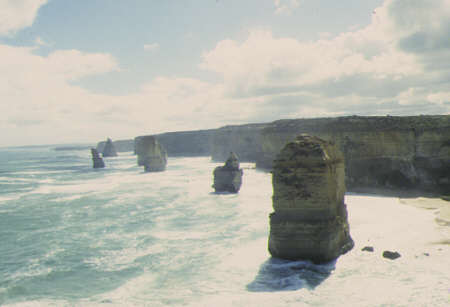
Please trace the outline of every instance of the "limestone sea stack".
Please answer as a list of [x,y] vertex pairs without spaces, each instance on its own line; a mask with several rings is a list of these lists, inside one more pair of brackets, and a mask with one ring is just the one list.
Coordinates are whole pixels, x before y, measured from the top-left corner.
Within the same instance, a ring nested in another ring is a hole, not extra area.
[[103,159],[100,156],[98,152],[95,148],[91,148],[92,159],[93,163],[93,168],[104,168],[105,166]]
[[219,166],[215,168],[213,173],[214,177],[214,182],[213,187],[216,192],[223,192],[238,193],[242,183],[243,170],[239,168],[239,161],[237,156],[232,152],[231,152],[229,157],[226,161],[225,166]]
[[108,138],[103,149],[102,154],[103,157],[115,157],[117,156],[117,152],[113,143],[111,139],[109,138]]
[[330,261],[352,249],[354,244],[349,232],[346,206],[344,202],[345,184],[345,173],[343,156],[336,146],[317,137],[302,134],[294,141],[285,145],[274,161],[272,182],[273,186],[273,205],[274,211],[270,216],[270,231],[268,247],[271,255],[275,257],[292,260],[310,260],[316,263],[322,263]]
[[166,169],[167,161],[167,152],[157,140],[154,136],[148,135],[150,136],[140,136],[135,139],[135,149],[137,156],[137,162],[139,166],[144,166],[145,172],[154,172],[163,171]]

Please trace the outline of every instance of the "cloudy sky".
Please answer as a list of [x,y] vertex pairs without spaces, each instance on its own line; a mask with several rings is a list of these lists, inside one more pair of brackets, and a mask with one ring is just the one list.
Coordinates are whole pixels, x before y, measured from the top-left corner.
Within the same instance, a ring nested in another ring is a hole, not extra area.
[[450,114],[450,0],[125,0],[0,0],[0,146],[93,142],[109,137],[116,139],[132,138],[138,135],[170,131],[215,128],[223,125],[270,121],[282,118],[316,117],[351,115],[387,115]]

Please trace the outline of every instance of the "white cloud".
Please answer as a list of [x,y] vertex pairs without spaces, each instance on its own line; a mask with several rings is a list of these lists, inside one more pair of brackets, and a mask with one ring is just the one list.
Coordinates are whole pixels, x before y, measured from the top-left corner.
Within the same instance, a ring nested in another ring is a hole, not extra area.
[[21,29],[32,25],[36,17],[38,11],[40,7],[46,4],[48,0],[0,0],[0,36],[5,35],[11,35],[16,31]]
[[251,95],[255,92],[272,87],[284,88],[308,86],[331,79],[337,80],[349,76],[360,74],[368,74],[374,79],[393,78],[400,78],[411,75],[419,74],[421,70],[413,55],[406,54],[395,49],[392,45],[382,45],[379,41],[367,39],[364,33],[357,33],[345,34],[331,40],[320,40],[314,43],[306,42],[301,42],[291,38],[274,38],[271,32],[257,30],[250,33],[246,41],[240,43],[229,40],[219,42],[214,50],[204,54],[204,60],[201,67],[221,74],[230,90],[234,95]]
[[[26,140],[28,135],[39,135],[38,139],[45,136],[49,138],[59,136],[60,140],[69,135],[74,136],[89,136],[88,131],[82,132],[96,119],[93,113],[99,111],[115,99],[91,94],[85,90],[71,84],[72,81],[88,75],[103,73],[118,69],[115,61],[109,54],[94,54],[84,53],[76,50],[56,51],[45,57],[33,54],[33,48],[16,47],[0,45],[0,96],[2,100],[0,107],[0,113],[3,119],[0,123],[0,128],[15,132],[5,136],[4,142],[8,144],[22,144],[33,143],[33,139]],[[17,135],[21,135],[23,139],[18,139]]]
[[112,71],[119,70],[116,60],[110,54],[96,53],[86,53],[76,50],[57,50],[48,55],[46,59],[48,72],[56,76],[60,76],[66,80],[75,80],[85,76],[96,74],[100,74]]
[[[0,104],[0,130],[15,132],[2,135],[2,145],[98,140],[108,136],[115,138],[130,138],[141,134],[190,129],[212,128],[225,124],[268,121],[285,118],[344,115],[350,114],[371,115],[380,114],[403,115],[437,113],[450,114],[450,48],[448,39],[450,31],[450,0],[428,0],[430,5],[423,7],[420,1],[406,0],[387,0],[372,16],[372,21],[368,26],[332,37],[325,34],[316,42],[306,42],[288,37],[277,37],[269,31],[253,30],[243,42],[229,39],[218,42],[215,48],[204,53],[201,68],[220,74],[224,81],[214,84],[190,78],[158,77],[145,84],[136,93],[120,96],[94,94],[76,85],[73,81],[88,76],[119,70],[119,65],[111,55],[102,53],[87,53],[76,50],[57,50],[46,56],[33,55],[33,48],[16,47],[0,45],[0,96],[5,103]],[[159,46],[155,43],[144,46],[146,50],[155,50]]]
[[300,5],[300,1],[298,0],[274,0],[275,9],[275,13],[278,14],[285,14],[289,15],[290,14]]
[[145,44],[144,46],[144,50],[149,51],[154,51],[158,49],[160,48],[158,47],[160,47],[158,43],[152,43],[150,44]]
[[430,102],[435,103],[441,105],[445,103],[448,104],[450,104],[450,91],[445,91],[447,92],[438,92],[430,94],[427,96],[427,100]]
[[[223,77],[226,93],[233,97],[258,97],[265,96],[267,100],[282,101],[274,98],[288,96],[299,97],[298,109],[307,110],[310,115],[319,101],[325,101],[329,104],[326,109],[331,114],[338,114],[342,108],[342,97],[349,98],[356,104],[362,104],[360,110],[371,110],[375,113],[374,104],[379,100],[383,107],[378,106],[381,115],[390,106],[400,114],[402,105],[408,112],[415,111],[409,106],[416,106],[435,101],[441,101],[432,93],[443,92],[450,86],[450,54],[450,0],[431,0],[427,1],[405,0],[387,0],[383,5],[375,10],[370,24],[358,30],[343,33],[333,38],[326,37],[314,42],[305,42],[289,37],[275,37],[270,31],[252,30],[244,41],[227,40],[219,41],[214,49],[204,53],[201,68],[218,73]],[[434,103],[429,112],[450,113],[449,104],[441,103],[438,109]],[[317,115],[323,115],[321,109],[317,107]],[[283,113],[284,106],[280,105],[279,112]],[[357,109],[348,108],[347,113]],[[299,93],[309,93],[309,97]],[[288,107],[293,112],[292,104]]]
[[49,43],[45,42],[41,37],[37,37],[35,40],[35,44],[39,46],[49,46]]
[[2,145],[13,145],[43,143],[57,143],[81,141],[96,141],[108,136],[116,138],[130,138],[141,134],[162,132],[170,130],[178,130],[210,128],[230,123],[230,119],[244,123],[254,110],[247,99],[231,99],[225,98],[223,86],[212,84],[189,78],[157,78],[145,84],[135,93],[122,96],[115,96],[95,94],[75,85],[72,81],[88,76],[110,72],[119,69],[115,60],[110,54],[86,53],[76,50],[58,50],[46,56],[33,55],[33,48],[16,47],[0,45],[0,96],[3,102],[0,106],[0,130],[15,132],[2,135]]

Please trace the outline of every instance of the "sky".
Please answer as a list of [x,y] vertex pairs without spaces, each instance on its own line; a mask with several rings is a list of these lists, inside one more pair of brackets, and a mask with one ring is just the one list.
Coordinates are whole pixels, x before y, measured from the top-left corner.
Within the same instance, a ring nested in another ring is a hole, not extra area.
[[114,140],[164,132],[216,128],[220,126],[270,121],[288,118],[330,117],[352,115],[397,115],[450,114],[450,0],[116,0],[0,0],[0,147],[7,146],[96,142],[110,137]]

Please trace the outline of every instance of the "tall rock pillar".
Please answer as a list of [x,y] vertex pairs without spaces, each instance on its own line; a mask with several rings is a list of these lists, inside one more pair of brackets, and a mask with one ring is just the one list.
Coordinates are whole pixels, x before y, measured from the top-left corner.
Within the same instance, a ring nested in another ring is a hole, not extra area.
[[282,149],[274,162],[272,179],[273,185],[273,205],[274,211],[270,216],[269,252],[275,257],[293,260],[310,260],[316,263],[321,263],[331,261],[352,248],[354,244],[350,236],[347,218],[347,210],[344,202],[345,186],[345,174],[344,159],[342,153],[332,144],[316,137],[302,134]]
[[105,166],[103,159],[100,156],[98,152],[95,148],[91,148],[91,152],[93,164],[93,168],[104,168]]
[[103,157],[115,157],[117,156],[117,152],[113,143],[111,139],[109,138],[108,138],[103,149],[102,154]]
[[139,166],[144,166],[145,172],[152,172],[163,171],[166,169],[167,159],[167,153],[166,151],[157,140],[155,137],[150,135],[151,136],[142,136],[135,138],[135,149],[137,156],[137,162]]
[[240,166],[238,158],[232,151],[224,166],[219,166],[215,168],[213,172],[214,180],[213,188],[214,188],[216,192],[223,192],[238,193],[242,183],[243,170],[239,168]]

